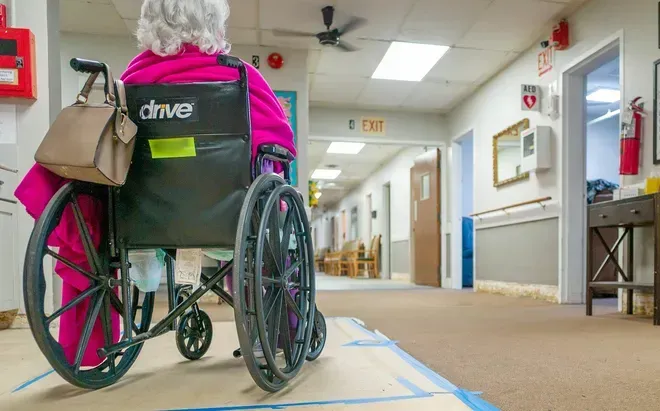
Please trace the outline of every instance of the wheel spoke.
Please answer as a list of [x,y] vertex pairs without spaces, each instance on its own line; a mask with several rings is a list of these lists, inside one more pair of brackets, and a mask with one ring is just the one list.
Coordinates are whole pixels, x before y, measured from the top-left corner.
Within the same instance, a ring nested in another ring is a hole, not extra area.
[[73,299],[68,303],[57,310],[50,316],[46,318],[45,322],[47,326],[53,321],[61,316],[65,312],[71,309],[90,296],[101,289],[103,285],[98,285],[98,286],[90,288],[86,290]]
[[285,281],[289,281],[288,280],[296,271],[302,264],[302,261],[296,261],[295,263],[288,268],[285,274]]
[[105,291],[103,290],[93,298],[88,310],[81,336],[77,349],[74,366],[74,373],[77,374],[80,370],[81,365],[83,360],[84,354],[88,346],[95,322],[99,314],[105,293]]
[[186,345],[186,349],[189,351],[191,351],[194,343],[194,338],[192,337],[190,337]]
[[284,292],[284,298],[286,302],[286,304],[293,312],[299,319],[303,319],[303,315],[292,296],[291,296],[290,292],[286,291],[288,292]]
[[288,311],[284,302],[284,299],[282,299],[282,303],[279,308],[280,314],[280,324],[281,332],[283,335],[283,349],[285,357],[286,362],[290,367],[294,366],[292,357],[293,355],[293,351],[291,341],[291,333],[288,315]]
[[280,238],[279,233],[280,229],[279,222],[279,204],[275,204],[271,209],[268,219],[268,234],[267,239],[270,251],[277,267],[280,277],[284,271],[284,262],[282,258]]
[[273,309],[276,305],[281,293],[283,293],[283,289],[278,289],[275,293],[274,297],[270,300],[270,306],[266,308],[265,313],[264,319],[267,321],[269,319]]
[[291,206],[287,203],[287,209],[283,227],[283,236],[281,244],[280,252],[282,253],[282,259],[285,265],[287,260],[290,238],[293,219],[292,217],[293,215],[293,210]]
[[[104,343],[106,347],[107,347],[113,344],[112,326],[110,297],[108,293],[113,292],[110,290],[104,293],[103,304],[101,312],[101,321],[104,333]],[[107,360],[109,363],[111,373],[114,374],[116,373],[115,359],[116,357],[114,353],[108,355]]]
[[[268,317],[266,318],[268,330],[269,339],[268,343],[270,344],[271,353],[275,356],[277,352],[277,348],[279,339],[280,329],[279,325],[281,320],[282,310],[276,310],[274,321],[268,321]],[[281,301],[281,292],[278,292],[275,297],[273,303],[274,307],[278,301]]]
[[85,221],[82,211],[79,205],[78,200],[75,194],[71,194],[71,203],[78,228],[89,264],[95,273],[99,274],[103,272],[103,270],[100,258],[93,243],[87,224]]
[[99,282],[101,281],[99,277],[86,270],[67,259],[61,256],[48,248],[46,251],[46,254],[57,260],[61,262],[68,267],[72,269],[85,276],[91,280]]

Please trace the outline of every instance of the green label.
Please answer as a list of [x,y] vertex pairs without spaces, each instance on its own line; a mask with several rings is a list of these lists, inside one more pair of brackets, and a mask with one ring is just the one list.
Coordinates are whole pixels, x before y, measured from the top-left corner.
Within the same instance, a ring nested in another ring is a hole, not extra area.
[[181,158],[194,157],[196,156],[195,140],[193,137],[177,137],[179,138],[155,139],[149,140],[149,142],[151,153],[153,159]]

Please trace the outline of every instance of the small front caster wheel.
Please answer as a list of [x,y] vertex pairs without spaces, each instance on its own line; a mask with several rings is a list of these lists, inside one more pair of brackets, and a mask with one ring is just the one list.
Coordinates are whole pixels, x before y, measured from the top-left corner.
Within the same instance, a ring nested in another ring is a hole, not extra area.
[[234,350],[232,354],[235,359],[238,359],[242,357],[242,354],[240,348],[235,350]]
[[311,342],[310,347],[310,352],[307,354],[306,359],[308,361],[313,361],[317,359],[323,351],[326,341],[327,335],[326,326],[326,322],[324,317],[322,313],[317,308],[315,314],[315,319]]
[[176,333],[176,341],[178,350],[184,358],[191,360],[197,360],[203,357],[208,350],[211,342],[213,333],[212,328],[212,323],[210,317],[203,310],[192,310],[187,312],[180,318]]

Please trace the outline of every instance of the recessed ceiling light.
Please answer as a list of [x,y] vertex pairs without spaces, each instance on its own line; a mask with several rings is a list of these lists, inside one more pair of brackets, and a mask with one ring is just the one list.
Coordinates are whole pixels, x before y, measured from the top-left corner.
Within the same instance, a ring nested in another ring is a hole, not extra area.
[[341,173],[341,170],[321,169],[316,169],[313,173],[311,178],[313,179],[320,180],[333,180],[337,178]]
[[316,192],[314,195],[317,200],[320,199],[321,195],[322,197],[322,192]]
[[392,42],[388,50],[371,78],[378,79],[409,81],[421,81],[450,48],[445,46],[399,42]]
[[616,102],[620,100],[620,91],[615,89],[600,88],[590,93],[586,97],[587,101],[605,103],[612,103]]
[[334,154],[345,154],[354,155],[359,153],[363,149],[365,145],[364,143],[342,142],[332,142],[327,150],[327,153]]

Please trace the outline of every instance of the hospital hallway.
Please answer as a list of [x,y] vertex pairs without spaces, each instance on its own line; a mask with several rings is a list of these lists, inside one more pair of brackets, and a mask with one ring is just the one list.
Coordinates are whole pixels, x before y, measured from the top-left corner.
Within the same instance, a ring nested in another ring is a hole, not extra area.
[[[347,317],[360,319],[368,330],[378,330],[422,363],[461,388],[481,394],[483,399],[503,410],[629,410],[655,410],[660,400],[660,392],[653,387],[660,378],[657,348],[660,344],[660,336],[648,323],[648,318],[617,313],[616,300],[601,300],[595,308],[598,315],[592,318],[585,317],[583,305],[559,305],[526,298],[514,298],[490,294],[419,287],[415,288],[382,290],[377,283],[369,289],[337,290],[345,279],[321,276],[316,304],[326,317]],[[205,303],[201,307],[215,321],[233,321],[233,311],[225,304]],[[165,313],[164,299],[156,305],[156,317]],[[634,344],[634,356],[627,348]]]

